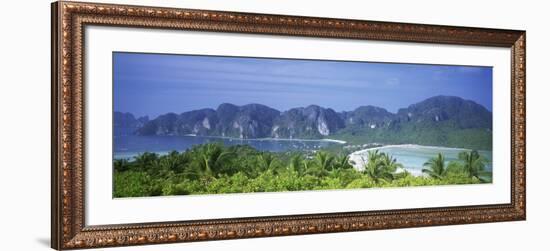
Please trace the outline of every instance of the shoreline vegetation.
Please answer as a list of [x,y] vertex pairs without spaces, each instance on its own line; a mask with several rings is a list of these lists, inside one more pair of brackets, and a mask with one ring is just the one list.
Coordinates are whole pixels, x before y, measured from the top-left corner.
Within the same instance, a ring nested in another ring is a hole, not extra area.
[[[386,145],[380,144],[373,144],[375,145],[368,146],[359,150],[350,153],[348,156],[350,160],[353,164],[356,169],[361,170],[364,168],[365,164],[364,156],[368,155],[372,151],[377,151],[389,148],[397,147],[404,148],[414,148],[412,149],[421,148],[432,148],[437,151],[441,149],[441,146],[430,146],[415,144],[390,144]],[[466,148],[450,147],[443,147],[446,149],[456,150],[463,151],[472,151]]]
[[242,138],[223,136],[205,136],[193,134],[187,134],[182,136],[191,137],[213,138],[216,139],[226,139],[240,141],[294,141],[315,142],[329,142],[341,144],[346,144],[347,142],[343,140],[333,139],[328,138],[316,139],[311,139],[289,138]]
[[[343,147],[338,151],[327,149],[314,151],[270,152],[260,151],[248,145],[240,145],[226,146],[220,143],[207,143],[194,146],[182,152],[173,151],[164,155],[149,152],[145,152],[129,159],[117,159],[113,160],[114,170],[114,198],[178,195],[297,191],[418,186],[492,183],[492,173],[486,170],[487,160],[476,151],[464,149],[457,156],[458,161],[447,162],[440,152],[425,162],[420,176],[415,176],[408,171],[391,155],[381,152],[380,149],[391,146],[369,145],[369,149],[350,152]],[[357,168],[357,156],[360,156],[362,168]],[[409,147],[419,146],[410,144]]]

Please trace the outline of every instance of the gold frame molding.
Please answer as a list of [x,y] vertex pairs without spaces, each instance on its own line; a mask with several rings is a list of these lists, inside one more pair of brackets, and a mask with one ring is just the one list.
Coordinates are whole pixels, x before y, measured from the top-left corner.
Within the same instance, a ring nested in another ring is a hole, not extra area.
[[[259,14],[135,6],[73,2],[54,2],[52,6],[52,168],[51,178],[52,200],[51,247],[57,249],[70,249],[229,239],[383,229],[491,222],[526,220],[525,148],[526,144],[526,35],[525,31],[368,21]],[[84,132],[84,67],[84,29],[86,25],[97,25],[186,30],[264,34],[372,40],[501,47],[511,48],[511,124],[511,203],[504,204],[356,212],[222,219],[95,226],[85,226],[84,173]]]

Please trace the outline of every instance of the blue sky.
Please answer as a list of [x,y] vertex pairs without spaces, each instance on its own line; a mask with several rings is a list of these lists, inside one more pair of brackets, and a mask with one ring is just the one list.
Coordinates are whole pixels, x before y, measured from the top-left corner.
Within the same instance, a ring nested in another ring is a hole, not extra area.
[[203,108],[215,108],[222,103],[230,103],[241,105],[252,103],[260,103],[282,111],[297,107],[303,107],[313,104],[331,108],[337,111],[349,111],[363,105],[372,105],[385,108],[391,112],[436,95],[450,95],[472,100],[492,111],[492,67],[427,65],[308,60],[231,57],[151,54],[114,52],[113,56],[114,72],[114,111],[130,112],[138,116],[148,115],[153,118],[161,114],[172,112],[178,113]]

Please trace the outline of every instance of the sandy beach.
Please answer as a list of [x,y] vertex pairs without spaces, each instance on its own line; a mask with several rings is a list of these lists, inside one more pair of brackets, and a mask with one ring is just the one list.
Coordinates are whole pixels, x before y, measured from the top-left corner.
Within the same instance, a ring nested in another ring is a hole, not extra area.
[[[354,152],[348,155],[351,162],[353,162],[354,169],[361,171],[363,170],[367,160],[369,151],[381,150],[389,148],[414,149],[433,149],[435,153],[441,150],[454,150],[458,151],[469,150],[462,148],[442,147],[438,146],[428,146],[412,144],[401,144],[399,145],[388,145],[369,148],[365,148]],[[408,167],[407,166],[408,163],[404,163],[405,169],[413,175],[418,176],[422,175],[421,169]],[[397,161],[403,161],[405,160],[399,159]]]

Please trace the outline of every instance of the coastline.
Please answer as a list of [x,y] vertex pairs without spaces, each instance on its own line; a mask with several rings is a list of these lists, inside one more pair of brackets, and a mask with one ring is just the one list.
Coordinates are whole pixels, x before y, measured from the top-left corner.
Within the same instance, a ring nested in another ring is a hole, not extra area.
[[224,136],[205,136],[193,134],[187,134],[182,136],[187,137],[199,137],[208,138],[227,139],[231,140],[248,141],[296,141],[317,142],[329,142],[341,144],[346,144],[347,142],[343,140],[331,139],[326,138],[320,139],[311,139],[289,138],[240,138]]
[[[262,138],[246,139],[230,137],[222,136],[204,136],[193,134],[187,134],[185,135],[179,135],[177,136],[173,135],[169,135],[155,136],[158,137],[172,137],[193,138],[197,138],[216,139],[233,141],[232,145],[233,144],[253,144],[249,141],[259,142],[266,141],[298,142],[318,142],[333,143],[343,145],[347,143],[346,141],[334,139],[304,139],[272,138]],[[131,152],[121,151],[117,152],[117,151],[113,149],[113,159],[126,159],[131,158],[139,154],[141,151]],[[151,151],[161,155],[167,154],[172,151]],[[175,149],[178,151],[183,151],[180,149]],[[147,135],[142,137],[148,137]],[[250,143],[246,143],[247,140]]]
[[[352,161],[356,164],[353,164],[354,168],[359,171],[364,170],[364,166],[366,162],[367,155],[369,151],[373,151],[383,149],[394,147],[407,148],[413,148],[436,149],[443,149],[463,151],[463,149],[467,151],[471,149],[451,147],[439,146],[430,146],[414,144],[394,144],[392,145],[388,145],[366,148],[353,152],[348,155],[350,161]],[[408,171],[412,174],[416,176],[422,175],[423,174],[417,171],[419,170],[403,168]]]
[[[470,150],[472,149],[462,148],[453,147],[437,146],[422,145],[414,144],[391,144],[393,145],[388,145],[378,146],[370,148],[367,148],[352,152],[350,155],[355,154],[363,154],[368,152],[369,151],[382,149],[394,147],[413,148],[442,148],[454,150]],[[479,150],[482,151],[486,151],[484,150]]]

